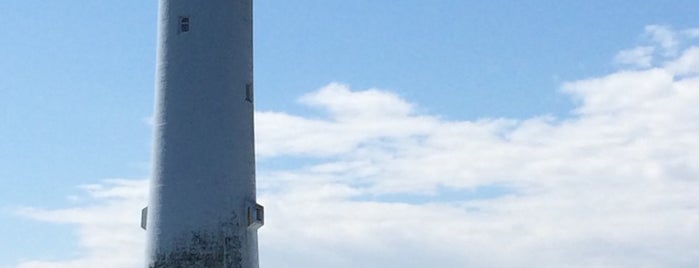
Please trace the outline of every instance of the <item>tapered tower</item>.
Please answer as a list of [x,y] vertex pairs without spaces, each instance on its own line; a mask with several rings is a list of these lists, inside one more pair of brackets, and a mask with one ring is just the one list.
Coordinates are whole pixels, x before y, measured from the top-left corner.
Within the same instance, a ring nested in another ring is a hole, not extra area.
[[159,0],[154,159],[149,205],[142,213],[143,226],[147,231],[147,267],[161,267],[258,268],[257,230],[263,223],[263,208],[256,203],[253,113],[252,0]]

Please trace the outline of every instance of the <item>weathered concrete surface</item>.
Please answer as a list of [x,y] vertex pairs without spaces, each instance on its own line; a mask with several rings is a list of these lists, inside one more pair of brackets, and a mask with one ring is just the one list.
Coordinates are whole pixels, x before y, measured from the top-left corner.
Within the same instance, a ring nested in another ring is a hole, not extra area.
[[158,46],[157,57],[154,162],[146,224],[148,267],[228,267],[258,268],[257,245],[257,224],[251,224],[248,213],[256,201],[255,179],[253,111],[252,0],[159,0]]
[[158,252],[153,263],[151,264],[150,268],[193,267],[232,268],[243,268],[243,255],[242,251],[243,243],[241,237],[231,234],[216,234],[197,232],[194,231],[180,238],[174,249],[166,252]]

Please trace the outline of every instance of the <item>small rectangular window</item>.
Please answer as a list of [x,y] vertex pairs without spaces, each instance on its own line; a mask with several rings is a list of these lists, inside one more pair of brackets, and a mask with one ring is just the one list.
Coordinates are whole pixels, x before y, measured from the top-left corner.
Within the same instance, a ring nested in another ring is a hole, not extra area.
[[264,225],[264,207],[258,204],[254,203],[248,205],[247,209],[247,213],[248,227],[256,229],[259,228]]
[[256,221],[260,222],[264,222],[264,210],[262,206],[261,205],[257,205],[255,209],[256,211]]
[[179,22],[180,24],[180,33],[189,32],[190,28],[190,21],[189,17],[181,17]]

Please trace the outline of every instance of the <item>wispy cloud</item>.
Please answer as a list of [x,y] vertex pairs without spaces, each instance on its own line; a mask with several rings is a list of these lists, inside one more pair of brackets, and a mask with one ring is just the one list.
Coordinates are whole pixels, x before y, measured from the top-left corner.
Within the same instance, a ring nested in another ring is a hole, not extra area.
[[[644,30],[643,39],[647,44],[645,45],[623,50],[617,53],[614,59],[614,63],[623,68],[640,69],[644,69],[652,67],[656,65],[654,61],[664,61],[669,64],[677,60],[678,55],[681,51],[686,54],[692,52],[687,48],[692,48],[687,44],[692,44],[699,35],[699,28],[693,28],[677,31],[671,27],[666,25],[647,25]],[[686,64],[688,59],[694,57],[685,57],[684,62],[676,63],[676,65],[684,63],[686,65],[678,67],[687,70],[695,66]],[[670,68],[677,70],[678,66]]]
[[144,234],[140,226],[140,210],[146,202],[147,182],[143,180],[123,180],[107,180],[97,184],[80,186],[84,195],[79,198],[84,205],[63,209],[49,210],[34,208],[22,208],[17,211],[19,215],[46,222],[75,225],[78,229],[79,244],[83,253],[82,257],[77,259],[60,261],[26,261],[17,265],[18,268],[62,268],[91,267],[119,268],[126,267],[140,267],[145,254]]
[[652,66],[653,55],[655,48],[651,46],[642,46],[630,49],[621,51],[616,55],[614,60],[616,64],[621,65],[629,66],[639,68],[648,68]]
[[[627,70],[563,84],[563,91],[579,102],[571,118],[536,117],[523,120],[486,118],[472,121],[446,120],[436,115],[418,113],[415,105],[390,92],[378,89],[357,90],[335,82],[302,97],[299,103],[320,109],[313,118],[280,112],[260,111],[256,113],[257,138],[260,161],[282,161],[296,157],[315,159],[299,167],[259,171],[260,198],[267,211],[266,226],[260,229],[261,267],[624,267],[695,267],[699,260],[699,167],[699,79],[694,67],[699,58],[698,48],[690,47],[640,70]],[[89,206],[56,210],[24,209],[19,213],[39,220],[75,224],[80,231],[83,258],[61,262],[25,262],[16,267],[136,267],[141,265],[143,234],[138,227],[138,212],[145,203],[146,182],[117,180],[81,187],[88,195]],[[663,49],[678,48],[677,34],[670,29],[651,25],[647,30]],[[472,192],[490,186],[496,193],[476,198],[446,196],[447,192]],[[413,202],[409,196],[419,196],[431,202]],[[405,199],[383,198],[402,195]]]
[[678,38],[678,34],[671,27],[664,25],[649,25],[645,27],[645,35],[652,41],[660,46],[666,56],[671,56],[676,55],[678,48],[679,43]]

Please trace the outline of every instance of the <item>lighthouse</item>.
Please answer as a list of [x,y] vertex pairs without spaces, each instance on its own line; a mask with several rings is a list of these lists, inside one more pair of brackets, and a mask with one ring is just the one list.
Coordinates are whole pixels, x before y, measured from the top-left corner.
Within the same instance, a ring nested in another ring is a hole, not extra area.
[[252,0],[159,0],[153,166],[148,206],[142,210],[142,225],[147,235],[147,268],[161,267],[258,268],[257,229],[264,224],[264,210],[256,201],[253,110],[254,102],[252,17]]

